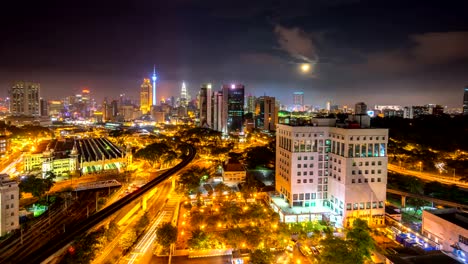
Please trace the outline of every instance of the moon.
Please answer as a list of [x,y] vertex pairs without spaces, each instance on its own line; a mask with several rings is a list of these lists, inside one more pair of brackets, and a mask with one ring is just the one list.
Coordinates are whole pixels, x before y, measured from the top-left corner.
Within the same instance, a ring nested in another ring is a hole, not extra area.
[[300,68],[303,73],[306,73],[310,71],[311,65],[308,63],[305,63],[301,64]]

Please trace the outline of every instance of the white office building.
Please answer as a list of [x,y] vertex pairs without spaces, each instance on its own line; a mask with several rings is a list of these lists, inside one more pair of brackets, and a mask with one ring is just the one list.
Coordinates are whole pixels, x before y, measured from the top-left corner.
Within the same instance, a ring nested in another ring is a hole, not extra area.
[[19,228],[19,190],[18,183],[10,178],[7,174],[0,174],[0,237],[14,230]]
[[272,207],[279,213],[282,221],[287,222],[297,222],[326,219],[338,226],[349,226],[356,217],[369,219],[373,224],[383,224],[384,218],[384,203],[386,199],[387,167],[387,151],[388,129],[373,129],[368,127],[367,122],[350,121],[337,125],[335,119],[312,119],[312,123],[307,126],[296,126],[280,124],[277,126],[276,155],[276,194],[271,196]]

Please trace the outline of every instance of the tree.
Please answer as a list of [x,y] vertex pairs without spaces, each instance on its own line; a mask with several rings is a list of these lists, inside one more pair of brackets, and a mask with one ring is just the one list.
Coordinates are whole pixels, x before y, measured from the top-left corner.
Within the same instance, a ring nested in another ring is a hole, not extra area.
[[322,251],[319,257],[319,264],[334,264],[338,263],[343,264],[360,264],[363,262],[355,262],[352,256],[352,251],[350,250],[349,243],[341,238],[335,237],[332,235],[328,235],[321,243],[323,247]]
[[257,264],[268,264],[273,263],[273,255],[269,250],[263,249],[257,249],[251,253],[250,256],[250,262],[248,263]]
[[125,252],[131,248],[137,239],[137,235],[135,231],[133,230],[129,230],[131,231],[128,231],[120,238],[119,245],[123,252]]
[[139,150],[135,153],[134,158],[138,159],[142,159],[146,161],[153,167],[158,163],[161,164],[162,162],[162,158],[165,154],[171,150],[171,149],[167,144],[163,143],[154,143],[149,145],[144,148]]
[[192,236],[187,242],[189,247],[197,250],[208,249],[212,248],[214,244],[216,244],[215,240],[208,234],[203,231],[199,229],[196,229],[192,231]]
[[245,155],[245,159],[247,163],[248,168],[253,169],[254,169],[259,166],[266,167],[270,166],[268,165],[273,165],[275,161],[275,152],[273,151],[269,148],[264,146],[259,146],[261,147],[257,147],[249,148],[247,151]]
[[146,227],[149,223],[150,222],[148,217],[148,213],[145,213],[138,221],[138,222],[135,227],[135,229],[137,236],[141,235]]
[[31,193],[33,196],[39,198],[43,196],[54,184],[53,178],[55,177],[50,176],[44,179],[31,175],[21,181],[19,185],[21,192]]
[[374,242],[370,234],[370,229],[367,224],[367,222],[358,218],[354,220],[352,228],[347,232],[346,237],[348,243],[349,243],[353,253],[355,256],[355,260],[358,263],[363,263],[365,258],[366,259],[370,258],[370,254],[374,247]]
[[188,192],[193,193],[199,187],[203,177],[208,176],[209,176],[209,173],[207,169],[196,166],[193,166],[182,173],[179,177],[178,183],[182,185]]
[[170,245],[171,244],[176,242],[177,238],[177,228],[170,223],[171,222],[166,222],[161,225],[161,226],[157,228],[156,233],[158,242],[161,246],[165,247],[169,247]]

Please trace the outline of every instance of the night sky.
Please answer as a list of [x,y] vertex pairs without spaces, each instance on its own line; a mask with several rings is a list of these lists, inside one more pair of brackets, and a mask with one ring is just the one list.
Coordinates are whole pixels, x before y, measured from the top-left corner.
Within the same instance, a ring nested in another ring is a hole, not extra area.
[[[136,98],[143,78],[149,77],[155,64],[159,79],[158,98],[179,94],[182,79],[186,82],[193,98],[203,82],[211,82],[218,88],[223,83],[240,82],[246,84],[246,94],[277,96],[283,104],[292,103],[292,92],[305,91],[305,103],[324,107],[326,101],[341,105],[364,101],[370,105],[377,104],[413,105],[434,103],[461,108],[464,85],[468,85],[468,1],[382,1],[322,0],[318,1],[254,0],[225,1],[221,0],[115,1],[101,0],[87,1],[9,1],[0,7],[0,96],[6,96],[9,86],[16,80],[40,81],[44,99],[57,99],[76,93],[87,86],[100,102],[106,95],[109,99],[117,98],[121,92]],[[299,63],[312,63],[312,72],[306,74],[299,72]]]

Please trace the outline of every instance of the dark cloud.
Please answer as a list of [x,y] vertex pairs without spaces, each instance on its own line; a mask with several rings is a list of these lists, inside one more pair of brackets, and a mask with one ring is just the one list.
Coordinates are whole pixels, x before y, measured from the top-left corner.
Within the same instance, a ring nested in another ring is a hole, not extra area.
[[468,32],[431,32],[427,33],[410,35],[408,39],[408,45],[403,48],[385,51],[366,54],[366,63],[352,66],[357,71],[390,75],[399,74],[414,74],[423,71],[427,71],[434,67],[439,68],[453,63],[468,62]]

